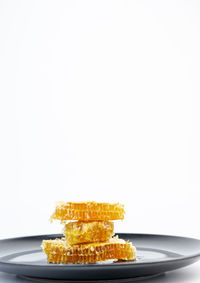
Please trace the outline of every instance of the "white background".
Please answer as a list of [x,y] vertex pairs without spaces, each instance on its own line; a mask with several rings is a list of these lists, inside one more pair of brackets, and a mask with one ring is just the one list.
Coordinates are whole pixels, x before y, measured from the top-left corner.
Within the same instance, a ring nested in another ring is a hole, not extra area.
[[0,7],[0,210],[1,238],[35,234],[56,233],[62,231],[59,224],[50,224],[48,219],[57,200],[75,201],[89,200],[124,203],[126,210],[125,221],[116,223],[115,230],[122,232],[136,232],[180,235],[200,238],[199,214],[200,166],[200,1],[124,1],[114,0],[30,1],[0,0]]

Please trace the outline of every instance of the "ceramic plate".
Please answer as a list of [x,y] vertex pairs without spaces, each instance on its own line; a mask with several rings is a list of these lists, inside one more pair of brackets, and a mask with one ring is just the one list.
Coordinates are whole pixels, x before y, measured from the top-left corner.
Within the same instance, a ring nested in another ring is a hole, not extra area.
[[122,261],[124,262],[111,261],[98,264],[49,264],[47,263],[45,254],[41,250],[40,246],[43,239],[52,239],[63,236],[61,235],[45,235],[8,239],[0,241],[0,271],[11,273],[23,276],[38,278],[71,280],[76,281],[93,280],[110,280],[134,278],[147,276],[151,276],[180,268],[193,263],[200,258],[200,240],[189,238],[161,235],[139,234],[118,234],[119,237],[132,242],[137,247],[137,258],[136,262],[132,261]]

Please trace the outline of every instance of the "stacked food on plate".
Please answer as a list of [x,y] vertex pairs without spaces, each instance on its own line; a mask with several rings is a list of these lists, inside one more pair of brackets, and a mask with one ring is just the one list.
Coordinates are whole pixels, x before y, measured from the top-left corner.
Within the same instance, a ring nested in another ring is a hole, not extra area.
[[114,236],[114,224],[112,220],[124,219],[124,206],[118,203],[114,204],[90,202],[58,202],[51,219],[56,219],[61,221],[64,225],[63,233],[64,237],[60,239],[47,240],[43,240],[42,247],[47,256],[47,261],[50,263],[60,263],[64,264],[69,263],[92,263],[104,261],[112,259],[125,260],[132,260],[136,258],[136,248],[129,242],[118,238],[118,236]]

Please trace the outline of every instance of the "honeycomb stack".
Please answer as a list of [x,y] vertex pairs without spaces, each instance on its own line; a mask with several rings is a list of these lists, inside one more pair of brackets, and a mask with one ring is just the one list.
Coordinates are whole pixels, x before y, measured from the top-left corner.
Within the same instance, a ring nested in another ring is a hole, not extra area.
[[59,202],[56,207],[51,219],[57,219],[64,223],[64,227],[63,231],[64,237],[60,239],[48,240],[43,240],[42,247],[47,256],[47,261],[50,263],[60,263],[64,264],[69,263],[92,263],[111,259],[130,260],[135,259],[136,256],[135,251],[135,247],[130,243],[118,238],[118,236],[114,236],[114,224],[112,220],[124,219],[124,206],[118,203],[114,204],[90,202],[81,202],[77,203],[71,202]]

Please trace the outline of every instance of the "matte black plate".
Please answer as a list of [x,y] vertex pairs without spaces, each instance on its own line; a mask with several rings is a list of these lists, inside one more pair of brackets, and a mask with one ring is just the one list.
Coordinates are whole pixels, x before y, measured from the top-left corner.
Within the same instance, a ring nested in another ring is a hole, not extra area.
[[61,237],[61,235],[46,235],[18,238],[8,239],[0,241],[0,271],[26,276],[43,278],[73,280],[81,281],[86,280],[107,280],[131,278],[147,276],[158,274],[186,266],[197,261],[200,257],[200,240],[189,238],[159,235],[137,234],[118,234],[120,238],[131,241],[137,247],[137,258],[136,262],[132,261],[116,262],[106,262],[99,264],[47,264],[45,255],[40,248],[41,243],[43,239],[53,239],[57,237]]

